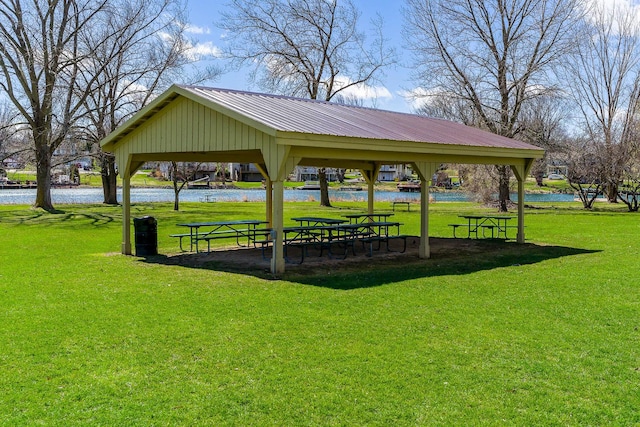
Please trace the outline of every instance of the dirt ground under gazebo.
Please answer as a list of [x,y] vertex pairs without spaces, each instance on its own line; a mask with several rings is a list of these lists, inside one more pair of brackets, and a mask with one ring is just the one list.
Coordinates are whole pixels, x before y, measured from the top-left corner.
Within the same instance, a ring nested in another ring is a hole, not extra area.
[[[464,270],[465,258],[476,259],[478,254],[482,253],[484,259],[490,259],[502,253],[516,249],[520,250],[525,249],[527,245],[517,245],[513,242],[506,242],[502,240],[478,239],[431,238],[431,256],[426,265],[424,259],[419,258],[419,237],[415,236],[407,238],[406,252],[401,252],[404,243],[400,240],[391,241],[390,252],[383,243],[380,250],[373,250],[373,256],[367,256],[368,249],[357,243],[355,247],[356,255],[350,250],[343,260],[340,256],[330,258],[325,250],[321,257],[318,249],[310,247],[301,264],[300,262],[300,248],[290,250],[286,276],[314,276],[329,271],[336,274],[345,274],[358,273],[371,276],[387,268],[428,266],[439,267],[444,263],[459,263]],[[244,274],[267,278],[275,277],[270,273],[271,250],[267,248],[264,252],[259,248],[246,248],[231,245],[213,249],[209,252],[160,254],[156,257],[147,257],[147,262],[198,268]]]

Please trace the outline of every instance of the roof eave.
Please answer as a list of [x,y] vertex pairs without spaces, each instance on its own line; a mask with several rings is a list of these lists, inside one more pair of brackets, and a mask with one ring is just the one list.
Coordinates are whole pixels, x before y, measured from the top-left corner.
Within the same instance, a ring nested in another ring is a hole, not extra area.
[[340,136],[318,135],[279,131],[276,137],[277,143],[299,147],[318,149],[318,142],[322,141],[324,149],[335,150],[353,149],[351,150],[394,152],[401,151],[408,154],[413,153],[420,154],[426,152],[430,154],[476,156],[506,158],[539,159],[544,156],[544,150],[534,146],[530,148],[521,148],[458,144],[451,144],[423,141],[388,140]]

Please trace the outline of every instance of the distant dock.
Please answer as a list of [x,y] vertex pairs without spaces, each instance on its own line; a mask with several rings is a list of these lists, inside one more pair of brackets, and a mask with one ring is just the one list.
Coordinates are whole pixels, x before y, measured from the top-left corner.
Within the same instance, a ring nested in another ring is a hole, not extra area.
[[37,188],[37,182],[28,180],[24,182],[20,181],[6,180],[0,180],[0,190],[7,189],[5,190],[26,189],[32,189]]
[[398,191],[403,192],[420,192],[421,190],[421,186],[420,182],[402,182],[397,184],[397,187]]

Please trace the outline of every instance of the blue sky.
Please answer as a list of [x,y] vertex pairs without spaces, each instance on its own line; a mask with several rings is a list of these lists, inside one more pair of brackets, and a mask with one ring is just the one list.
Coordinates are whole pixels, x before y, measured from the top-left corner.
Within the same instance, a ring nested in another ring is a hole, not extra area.
[[[401,63],[397,67],[387,69],[381,83],[381,87],[377,87],[375,92],[379,94],[375,102],[369,101],[364,104],[377,108],[405,112],[411,112],[412,106],[410,101],[402,95],[413,88],[410,79],[410,70],[405,67],[410,60],[406,51],[402,51],[402,15],[401,8],[402,2],[383,0],[353,0],[362,14],[360,20],[361,29],[365,30],[370,27],[370,21],[378,13],[383,17],[385,36],[389,41],[389,45],[396,49]],[[188,0],[189,26],[189,37],[195,40],[195,47],[201,54],[213,54],[224,42],[224,33],[214,25],[219,17],[219,12],[225,7],[226,1],[216,0]],[[226,73],[210,85],[218,87],[243,90],[260,91],[258,87],[248,81],[246,74],[240,73]]]

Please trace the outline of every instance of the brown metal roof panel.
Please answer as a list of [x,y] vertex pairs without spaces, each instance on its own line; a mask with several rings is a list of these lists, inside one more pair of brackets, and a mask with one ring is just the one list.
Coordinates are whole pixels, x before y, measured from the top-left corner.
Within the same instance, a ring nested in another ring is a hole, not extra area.
[[[394,127],[394,121],[390,120],[394,113],[382,114],[387,112],[303,99],[239,92],[222,91],[208,88],[197,88],[198,92],[204,95],[211,100],[281,131],[366,138],[423,141],[420,133],[413,134],[405,132],[399,133]],[[410,116],[415,120],[418,116]]]
[[384,140],[423,142],[447,144],[525,149],[538,149],[538,147],[457,123],[418,115],[394,112],[305,99],[213,88],[185,86],[183,88],[195,94],[273,128],[278,131]]

